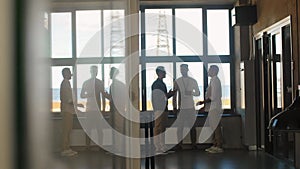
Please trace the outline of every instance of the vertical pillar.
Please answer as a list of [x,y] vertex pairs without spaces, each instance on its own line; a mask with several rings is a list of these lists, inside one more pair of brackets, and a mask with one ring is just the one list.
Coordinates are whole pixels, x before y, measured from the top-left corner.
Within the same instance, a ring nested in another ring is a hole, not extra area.
[[[134,105],[129,107],[128,111],[132,117],[135,111],[139,110],[139,62],[139,15],[138,17],[139,11],[139,0],[126,0],[125,18],[125,34],[126,40],[125,47],[126,45],[125,52],[125,57],[127,57],[125,64],[126,72],[126,85],[128,86],[130,99],[128,104]],[[132,121],[126,121],[125,128],[127,136],[138,138],[140,131],[140,124]],[[140,153],[140,147],[135,145],[140,145],[132,141],[126,142],[126,153],[130,153],[127,155],[133,154]],[[139,158],[126,158],[126,169],[130,169],[134,168],[137,169],[141,167]],[[130,119],[139,119],[139,117],[133,117]]]
[[12,37],[12,31],[14,18],[13,17],[13,10],[12,6],[14,1],[6,0],[0,2],[0,38],[1,36],[0,43],[0,49],[1,47],[0,54],[1,57],[0,62],[0,78],[1,76],[0,85],[0,105],[2,113],[0,113],[0,151],[1,149],[0,158],[0,168],[11,169],[13,168],[12,164],[13,152],[14,152],[12,143],[13,143],[12,136],[13,132],[13,122],[12,120],[13,110],[12,106],[13,94],[12,82],[14,77],[14,72],[12,71],[13,67],[12,68],[13,58],[13,43],[14,37]]

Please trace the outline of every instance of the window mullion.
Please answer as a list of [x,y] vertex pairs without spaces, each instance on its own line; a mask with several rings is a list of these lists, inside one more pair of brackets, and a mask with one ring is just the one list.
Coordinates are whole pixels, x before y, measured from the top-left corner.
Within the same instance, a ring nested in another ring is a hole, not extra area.
[[203,66],[204,64],[203,70],[204,74],[203,72],[203,80],[204,84],[203,84],[204,86],[203,88],[204,92],[203,90],[204,94],[206,89],[208,85],[208,77],[206,71],[207,73],[208,67],[207,69],[208,64],[207,60],[208,52],[208,46],[207,29],[207,8],[202,8],[202,16],[203,24],[202,22],[203,29],[202,27],[203,31],[203,59],[204,57],[203,62]]

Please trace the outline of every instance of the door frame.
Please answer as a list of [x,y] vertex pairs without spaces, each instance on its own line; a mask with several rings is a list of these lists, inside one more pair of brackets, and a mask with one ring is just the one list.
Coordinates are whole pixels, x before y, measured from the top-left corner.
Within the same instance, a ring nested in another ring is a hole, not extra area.
[[[257,134],[257,148],[265,148],[266,152],[273,154],[273,145],[272,134],[268,127],[269,121],[272,117],[274,112],[278,112],[274,110],[277,103],[273,102],[278,100],[273,98],[276,90],[273,83],[275,75],[271,73],[276,69],[272,66],[277,63],[273,63],[273,54],[272,43],[273,35],[280,34],[282,52],[281,53],[281,68],[283,73],[285,68],[283,62],[285,61],[282,57],[284,53],[283,45],[283,28],[291,25],[291,16],[288,16],[280,21],[265,29],[261,31],[254,36],[255,52],[255,62],[256,64],[255,75],[257,78],[257,86],[259,89],[260,93],[256,93],[256,97],[258,101],[256,118]],[[281,91],[282,97],[286,97],[285,86],[283,86],[283,90]],[[258,50],[257,45],[258,40],[261,40],[261,50]],[[293,84],[292,71],[290,71],[291,81],[291,88],[293,88]],[[282,109],[288,106],[288,104],[284,104],[284,100],[282,103]],[[292,52],[291,44],[292,42],[290,38],[290,56]],[[281,85],[285,85],[282,81],[284,81],[281,79]],[[284,78],[282,73],[281,73],[281,77]],[[292,58],[290,61],[292,62]]]

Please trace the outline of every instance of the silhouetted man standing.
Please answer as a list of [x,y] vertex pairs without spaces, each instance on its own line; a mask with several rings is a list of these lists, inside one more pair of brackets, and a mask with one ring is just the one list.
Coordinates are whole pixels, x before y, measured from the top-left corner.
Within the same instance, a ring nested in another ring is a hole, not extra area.
[[[190,135],[193,148],[193,149],[197,149],[196,142],[196,130],[194,126],[194,123],[196,119],[196,113],[194,105],[194,101],[193,97],[195,96],[199,96],[200,94],[199,88],[196,80],[191,77],[188,76],[188,70],[189,72],[188,65],[186,64],[181,64],[180,67],[180,71],[182,75],[183,76],[175,80],[174,87],[174,91],[178,91],[179,96],[178,99],[178,103],[179,113],[177,117],[179,122],[179,125],[177,129],[177,137],[179,142],[179,146],[178,146],[181,150],[182,146],[183,132],[184,127],[191,129],[190,131]],[[173,98],[173,107],[176,112],[177,112],[177,99],[176,95],[177,93],[176,92]]]
[[167,151],[167,149],[165,145],[165,137],[164,133],[166,129],[166,124],[168,116],[167,107],[167,99],[174,95],[174,92],[170,90],[171,91],[167,92],[167,88],[163,80],[166,76],[166,72],[164,67],[159,65],[156,69],[156,73],[158,77],[156,81],[155,80],[151,87],[152,91],[152,103],[154,111],[155,120],[154,135],[155,135],[154,142],[156,148],[156,152],[161,153]]

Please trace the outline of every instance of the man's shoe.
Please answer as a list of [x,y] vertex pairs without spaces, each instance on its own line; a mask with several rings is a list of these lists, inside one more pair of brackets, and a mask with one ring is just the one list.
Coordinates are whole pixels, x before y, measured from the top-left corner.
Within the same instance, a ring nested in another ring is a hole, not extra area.
[[175,153],[175,151],[171,149],[166,151],[168,154]]
[[66,150],[70,152],[70,154],[78,155],[77,154],[79,153],[75,151],[72,150],[72,149],[68,149],[70,150]]
[[216,148],[215,146],[211,146],[211,147],[204,150],[207,152],[208,152]]
[[224,151],[222,148],[216,147],[215,148],[210,150],[210,151],[207,152],[209,153],[223,153]]
[[156,150],[156,155],[165,155],[169,153],[162,150]]
[[77,152],[70,149],[66,150],[65,150],[61,152],[61,156],[73,156],[79,154]]

